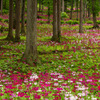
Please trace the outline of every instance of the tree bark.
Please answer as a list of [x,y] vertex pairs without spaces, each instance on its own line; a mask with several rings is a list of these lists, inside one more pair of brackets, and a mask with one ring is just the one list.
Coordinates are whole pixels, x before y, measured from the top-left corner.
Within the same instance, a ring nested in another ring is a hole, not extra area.
[[21,12],[22,10],[21,17],[21,33],[25,33],[25,26],[24,28],[25,20],[25,0],[22,0],[22,8]]
[[21,0],[16,0],[16,9],[15,7],[16,11],[15,10],[16,14],[15,12],[16,24],[16,26],[15,33],[16,31],[15,36],[15,40],[17,43],[20,39],[20,4]]
[[50,3],[49,5],[50,2],[48,0],[48,23],[50,23]]
[[58,41],[58,33],[57,20],[57,0],[53,0],[53,35],[52,40],[54,41]]
[[71,0],[71,10],[70,15],[70,19],[72,19],[72,15],[73,9],[73,0]]
[[76,20],[78,20],[78,0],[76,0],[76,4],[77,16]]
[[9,0],[9,28],[8,35],[6,39],[11,40],[13,40],[14,39],[13,34],[13,0]]
[[3,13],[3,0],[0,0],[0,4],[1,16]]
[[61,12],[61,0],[59,0],[57,3],[57,0],[53,0],[53,32],[52,41],[60,42],[61,32],[60,26],[61,20],[61,14],[60,16]]
[[80,18],[79,29],[79,33],[83,33],[83,0],[80,0]]
[[37,62],[37,0],[28,0],[27,3],[27,27],[26,42],[26,47],[24,55],[23,54],[22,60],[26,61],[28,64],[33,65],[34,62]]
[[58,42],[60,42],[61,32],[61,26],[60,28],[61,24],[61,0],[58,0],[57,5],[57,23],[58,35]]
[[99,27],[97,23],[96,15],[95,8],[95,0],[92,0],[92,7],[93,19],[93,28],[98,28]]
[[62,12],[64,12],[64,0],[62,0]]

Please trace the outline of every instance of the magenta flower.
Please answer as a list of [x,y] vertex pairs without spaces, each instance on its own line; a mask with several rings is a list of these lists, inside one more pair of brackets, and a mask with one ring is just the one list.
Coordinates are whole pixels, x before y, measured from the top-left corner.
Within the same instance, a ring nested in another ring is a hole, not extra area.
[[39,95],[35,94],[34,97],[36,99],[40,99],[42,97]]

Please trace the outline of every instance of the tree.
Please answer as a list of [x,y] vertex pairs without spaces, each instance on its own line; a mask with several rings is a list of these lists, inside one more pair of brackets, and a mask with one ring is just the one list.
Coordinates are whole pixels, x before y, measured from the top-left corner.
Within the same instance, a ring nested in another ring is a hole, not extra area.
[[25,19],[25,0],[22,0],[22,8],[21,12],[22,10],[21,17],[21,33],[25,33],[25,27],[24,29]]
[[64,6],[65,8],[64,4],[64,0],[62,0],[62,12],[64,12]]
[[79,33],[83,33],[83,0],[80,0],[80,18],[79,29]]
[[71,0],[71,10],[70,15],[70,19],[72,19],[72,15],[73,7],[74,0]]
[[57,3],[57,0],[53,0],[53,32],[52,41],[55,41],[60,42],[60,20],[61,22],[60,13],[61,15],[60,11],[61,13],[61,8],[60,4],[61,6],[61,1],[59,0]]
[[3,11],[3,0],[0,0],[0,5],[1,15]]
[[13,0],[9,0],[9,28],[8,35],[6,39],[11,40],[13,40],[14,39],[13,34]]
[[96,4],[96,0],[92,0],[92,8],[93,20],[93,28],[95,28],[99,27],[97,23],[96,16],[98,12],[96,7],[97,5]]
[[76,20],[78,20],[78,0],[76,0],[76,4],[77,16]]
[[37,52],[37,30],[36,32],[37,28],[37,0],[28,0],[27,3],[27,26],[26,41],[26,48],[24,54],[22,58],[22,60],[26,61],[28,64],[32,65],[34,64],[32,63],[37,61],[37,55],[38,57]]
[[21,0],[16,0],[16,6],[15,10],[16,8],[15,12],[16,24],[16,28],[15,32],[16,32],[15,36],[15,40],[17,43],[20,39],[20,4]]

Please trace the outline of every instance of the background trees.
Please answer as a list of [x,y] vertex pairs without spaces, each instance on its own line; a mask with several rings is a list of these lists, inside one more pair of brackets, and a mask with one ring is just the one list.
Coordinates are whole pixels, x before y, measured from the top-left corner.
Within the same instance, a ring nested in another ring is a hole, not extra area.
[[[7,39],[17,41],[15,42],[19,42],[20,40],[20,33],[25,33],[25,29],[26,25],[25,26],[25,21],[27,22],[27,26],[26,31],[27,29],[27,36],[26,34],[27,40],[27,44],[24,56],[27,58],[27,57],[29,53],[29,59],[32,52],[35,56],[35,58],[33,56],[32,58],[33,60],[37,57],[35,54],[37,52],[35,48],[36,48],[37,48],[36,43],[36,35],[32,35],[32,34],[36,34],[36,21],[37,13],[36,15],[37,10],[36,6],[37,7],[39,8],[38,11],[39,12],[38,17],[40,17],[42,20],[41,14],[45,16],[46,15],[48,15],[48,22],[49,24],[53,23],[52,41],[60,42],[61,34],[61,23],[65,23],[66,25],[66,19],[61,18],[61,12],[65,12],[69,17],[68,21],[70,18],[71,20],[69,21],[77,20],[76,22],[78,23],[78,19],[80,18],[79,22],[79,32],[82,33],[83,33],[83,29],[82,25],[86,20],[87,14],[88,16],[88,20],[90,20],[90,16],[92,18],[93,16],[93,28],[94,28],[98,27],[97,20],[96,18],[99,13],[100,9],[99,4],[100,1],[98,0],[41,0],[33,1],[35,2],[30,1],[35,7],[36,8],[26,8],[30,6],[25,7],[28,3],[30,4],[27,0],[8,0],[10,1],[5,0],[1,0],[1,12],[5,14],[5,12],[9,10],[9,31],[8,32]],[[15,28],[15,33],[13,36],[13,28]],[[77,15],[75,19],[74,14],[78,14]],[[27,14],[25,15],[25,10],[26,12],[27,10]],[[36,47],[34,48],[32,44],[36,45],[34,46]],[[33,12],[31,11],[35,12],[33,13],[35,14],[30,14]],[[8,8],[8,3],[9,5],[9,9]],[[49,16],[52,15],[53,15],[53,17]],[[27,16],[27,19],[24,17]],[[36,9],[34,11],[32,9]],[[34,2],[35,4],[35,5],[33,4]],[[12,20],[15,19],[14,21]],[[29,29],[32,28],[34,29]],[[80,4],[80,8],[79,6]],[[3,11],[2,9],[3,7]],[[30,10],[30,13],[29,12]],[[80,14],[80,17],[79,16]],[[34,42],[31,42],[32,41]],[[32,49],[29,49],[30,48]]]

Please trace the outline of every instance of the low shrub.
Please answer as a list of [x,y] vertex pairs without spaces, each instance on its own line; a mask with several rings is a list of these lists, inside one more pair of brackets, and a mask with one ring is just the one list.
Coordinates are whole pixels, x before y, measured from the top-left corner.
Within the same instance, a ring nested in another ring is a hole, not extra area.
[[62,20],[64,18],[68,18],[68,14],[67,16],[66,12],[62,12],[61,15]]
[[98,20],[97,23],[100,24],[100,20]]
[[70,20],[65,22],[68,24],[72,24],[70,25],[79,24],[79,21],[75,20]]
[[93,21],[87,21],[87,24],[93,24]]

